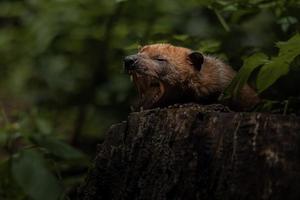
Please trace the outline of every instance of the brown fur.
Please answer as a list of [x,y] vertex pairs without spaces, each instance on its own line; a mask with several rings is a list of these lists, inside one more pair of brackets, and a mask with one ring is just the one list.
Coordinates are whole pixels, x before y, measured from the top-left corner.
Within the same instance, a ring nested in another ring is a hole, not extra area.
[[[200,70],[195,69],[188,55],[194,51],[182,47],[178,47],[168,44],[152,44],[143,47],[136,56],[136,70],[129,72],[134,76],[134,80],[140,93],[142,92],[143,99],[141,102],[141,106],[148,108],[164,105],[181,102],[180,100],[186,98],[185,102],[200,102],[210,96],[216,94],[217,96],[222,93],[237,73],[232,68],[218,59],[211,56],[204,55],[204,60]],[[241,90],[239,99],[230,103],[235,107],[241,109],[248,109],[259,103],[259,98],[253,89],[246,84]],[[154,87],[150,86],[154,81],[159,81],[161,87]],[[160,96],[158,101],[158,97],[153,99],[153,95]]]

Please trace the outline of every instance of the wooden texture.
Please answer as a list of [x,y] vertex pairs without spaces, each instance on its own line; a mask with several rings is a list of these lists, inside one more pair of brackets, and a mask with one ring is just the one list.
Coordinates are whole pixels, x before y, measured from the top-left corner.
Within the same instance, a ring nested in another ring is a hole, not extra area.
[[274,115],[259,113],[238,113],[230,112],[220,105],[200,106],[189,105],[176,108],[157,109],[140,112],[131,113],[127,121],[112,126],[108,132],[104,143],[100,145],[93,166],[87,176],[86,180],[78,190],[77,199],[84,200],[137,200],[208,200],[212,199],[221,200],[249,200],[268,199],[277,200],[300,199],[300,165],[299,161],[300,145],[300,118],[293,116]]

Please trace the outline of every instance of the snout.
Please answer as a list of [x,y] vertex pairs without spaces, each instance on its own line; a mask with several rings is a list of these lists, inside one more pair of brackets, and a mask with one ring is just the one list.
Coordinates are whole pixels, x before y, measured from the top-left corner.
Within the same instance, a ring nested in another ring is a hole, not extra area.
[[124,58],[124,67],[125,71],[134,70],[136,69],[137,65],[137,55],[131,55]]

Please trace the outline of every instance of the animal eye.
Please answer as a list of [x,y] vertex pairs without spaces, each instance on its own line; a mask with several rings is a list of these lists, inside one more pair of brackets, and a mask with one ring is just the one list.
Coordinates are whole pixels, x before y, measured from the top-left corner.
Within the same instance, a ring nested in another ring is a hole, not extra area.
[[154,59],[158,61],[162,61],[160,62],[164,61],[168,61],[166,59],[159,57],[155,57]]

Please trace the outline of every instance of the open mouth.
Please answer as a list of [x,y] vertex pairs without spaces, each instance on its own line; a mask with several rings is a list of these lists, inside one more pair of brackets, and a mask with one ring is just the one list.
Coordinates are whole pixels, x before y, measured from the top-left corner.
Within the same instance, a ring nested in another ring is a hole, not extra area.
[[162,82],[156,78],[151,76],[147,75],[140,74],[134,71],[129,71],[129,74],[131,79],[134,83],[134,84],[137,89],[139,96],[139,107],[141,110],[146,109],[152,108],[158,106],[159,106],[159,102],[162,98],[165,92],[165,88]]

